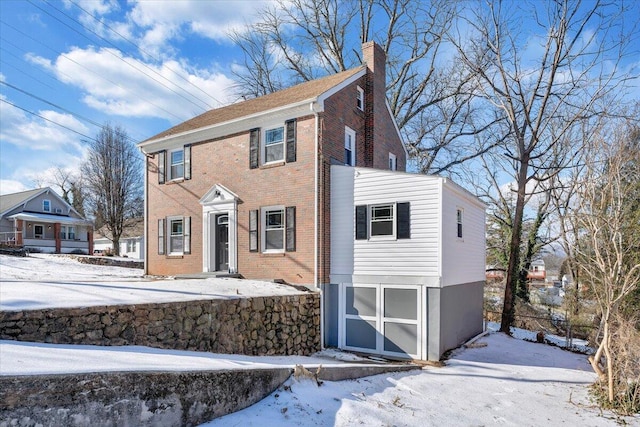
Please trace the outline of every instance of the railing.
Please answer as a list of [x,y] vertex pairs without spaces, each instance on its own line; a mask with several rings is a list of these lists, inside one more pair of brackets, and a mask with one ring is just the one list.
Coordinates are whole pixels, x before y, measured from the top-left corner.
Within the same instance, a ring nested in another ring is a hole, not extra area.
[[12,231],[10,232],[0,232],[0,243],[11,246],[16,245],[18,241],[18,237],[21,232],[17,231]]

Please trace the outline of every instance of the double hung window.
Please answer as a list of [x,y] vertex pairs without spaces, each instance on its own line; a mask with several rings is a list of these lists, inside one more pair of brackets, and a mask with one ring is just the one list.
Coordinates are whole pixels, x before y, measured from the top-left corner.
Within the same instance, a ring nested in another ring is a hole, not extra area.
[[265,208],[264,213],[264,234],[264,252],[277,251],[284,251],[284,238],[285,226],[284,207],[273,207],[271,208]]
[[43,211],[46,212],[51,212],[51,201],[47,199],[46,199],[44,200],[43,201]]
[[371,206],[370,216],[371,228],[371,236],[393,236],[394,234],[394,204],[383,205]]
[[180,150],[175,150],[170,152],[170,174],[169,179],[171,180],[180,179],[184,177],[184,153],[183,149],[178,149]]
[[350,166],[355,166],[356,162],[355,155],[355,149],[356,135],[354,130],[349,128],[350,127],[345,127],[345,141],[344,148],[345,146],[344,164]]
[[284,127],[280,126],[272,129],[267,129],[264,134],[264,155],[265,163],[268,163],[280,161],[284,161]]
[[403,202],[401,203],[388,203],[372,205],[357,205],[355,208],[355,239],[358,240],[378,239],[382,240],[397,239],[407,239],[411,238],[410,222],[410,202]]

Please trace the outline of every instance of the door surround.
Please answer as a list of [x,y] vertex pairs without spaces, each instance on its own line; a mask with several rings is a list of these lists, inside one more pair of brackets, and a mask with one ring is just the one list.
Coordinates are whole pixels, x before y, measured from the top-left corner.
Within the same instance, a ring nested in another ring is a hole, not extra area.
[[238,196],[221,184],[216,184],[199,200],[203,210],[202,220],[203,238],[203,272],[216,272],[216,250],[215,227],[211,228],[211,224],[215,222],[217,216],[225,214],[228,215],[228,242],[229,248],[228,255],[229,273],[237,273],[238,269],[237,256],[237,207],[239,200]]

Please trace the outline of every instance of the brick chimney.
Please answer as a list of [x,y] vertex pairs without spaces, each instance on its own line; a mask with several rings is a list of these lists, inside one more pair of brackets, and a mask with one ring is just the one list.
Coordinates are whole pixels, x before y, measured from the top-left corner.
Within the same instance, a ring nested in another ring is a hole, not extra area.
[[381,132],[376,131],[376,124],[380,122],[380,118],[384,116],[386,108],[386,55],[382,48],[372,40],[362,45],[363,60],[367,68],[365,95],[365,130],[364,153],[364,162],[366,167],[374,167],[374,147],[379,140],[384,137]]

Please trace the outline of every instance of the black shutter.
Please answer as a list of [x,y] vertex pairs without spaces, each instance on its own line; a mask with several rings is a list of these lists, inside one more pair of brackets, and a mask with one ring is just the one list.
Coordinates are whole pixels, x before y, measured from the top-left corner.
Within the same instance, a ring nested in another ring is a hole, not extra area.
[[257,128],[250,131],[250,169],[254,169],[259,167],[260,138],[260,130],[261,129]]
[[249,248],[250,252],[258,252],[258,210],[251,210],[249,213]]
[[186,180],[190,180],[191,178],[191,145],[185,145],[184,148],[184,179]]
[[285,250],[288,252],[292,252],[296,250],[296,206],[286,207],[286,237]]
[[183,220],[183,254],[191,254],[191,217],[184,217]]
[[410,202],[405,202],[403,203],[397,203],[396,207],[397,215],[397,224],[396,235],[397,239],[410,239]]
[[286,132],[286,161],[287,163],[296,161],[296,119],[292,119],[285,122]]
[[355,218],[356,232],[355,230],[356,240],[368,239],[368,232],[367,209],[368,209],[367,205],[357,205],[355,211]]
[[158,173],[158,184],[164,184],[165,182],[165,173],[166,151],[160,151],[158,154],[158,163],[157,167]]
[[165,220],[163,219],[159,219],[158,222],[158,254],[161,255],[165,254],[165,237],[164,239],[165,233]]

